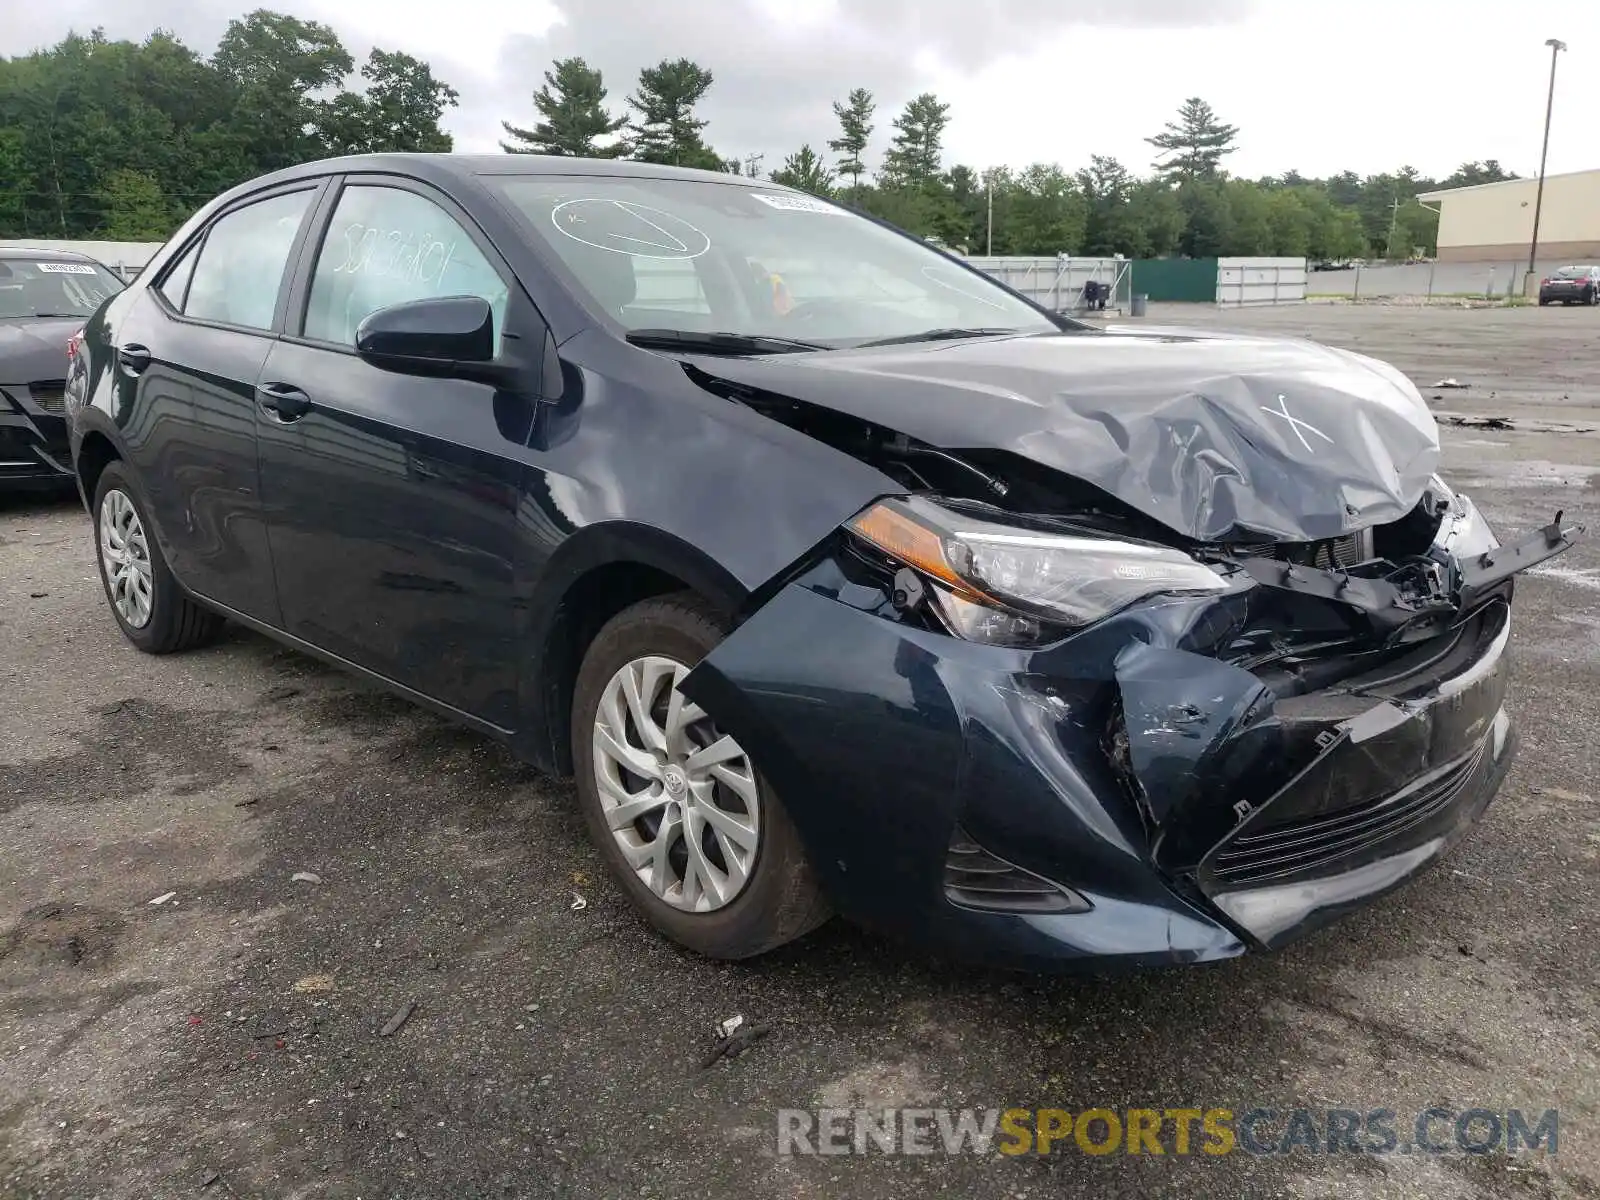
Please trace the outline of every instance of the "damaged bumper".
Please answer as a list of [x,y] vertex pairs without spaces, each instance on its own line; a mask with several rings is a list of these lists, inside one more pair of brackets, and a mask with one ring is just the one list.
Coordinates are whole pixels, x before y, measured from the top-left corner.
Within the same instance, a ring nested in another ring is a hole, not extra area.
[[72,481],[65,419],[61,414],[59,388],[0,384],[0,490],[27,490],[59,487]]
[[1495,597],[1454,628],[1337,685],[1283,698],[1258,674],[1187,649],[1226,602],[1209,597],[1167,598],[1132,608],[1043,650],[978,645],[897,618],[883,591],[854,581],[830,558],[787,584],[693,671],[682,687],[750,750],[788,806],[835,908],[855,920],[976,960],[1035,966],[1080,962],[1140,966],[1213,960],[1283,943],[1396,886],[1440,856],[1467,831],[1500,785],[1516,744],[1504,703],[1509,605]]

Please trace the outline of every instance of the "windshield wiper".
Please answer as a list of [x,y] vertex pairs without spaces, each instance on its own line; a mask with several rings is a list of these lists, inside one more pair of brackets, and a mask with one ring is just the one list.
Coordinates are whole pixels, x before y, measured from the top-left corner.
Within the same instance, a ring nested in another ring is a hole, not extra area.
[[858,343],[855,348],[887,346],[928,341],[939,341],[992,336],[1021,334],[1022,330],[1009,327],[949,327],[931,329],[910,334],[900,335]]
[[825,345],[780,337],[729,332],[708,332],[662,328],[645,328],[628,331],[626,337],[627,342],[644,348],[691,351],[718,354],[758,354],[787,353],[831,349]]

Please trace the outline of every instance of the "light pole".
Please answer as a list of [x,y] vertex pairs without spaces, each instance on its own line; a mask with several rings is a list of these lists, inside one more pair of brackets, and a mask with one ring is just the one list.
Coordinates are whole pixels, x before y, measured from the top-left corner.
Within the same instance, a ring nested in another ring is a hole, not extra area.
[[1539,230],[1553,102],[1557,58],[1560,52],[1568,48],[1560,39],[1551,38],[1544,43],[1551,48],[1551,64],[1542,150],[1533,220],[1533,228],[1528,269],[1529,287],[1536,268]]
[[992,257],[993,251],[993,169],[988,174],[987,187],[986,249],[986,255]]

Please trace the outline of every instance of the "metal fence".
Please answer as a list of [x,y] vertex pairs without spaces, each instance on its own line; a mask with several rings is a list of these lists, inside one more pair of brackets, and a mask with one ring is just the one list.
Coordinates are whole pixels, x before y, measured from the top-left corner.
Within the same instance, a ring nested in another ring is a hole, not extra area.
[[[1389,298],[1454,299],[1499,299],[1521,295],[1528,261],[1473,262],[1376,263],[1338,270],[1311,272],[1307,291],[1313,296],[1372,300]],[[1537,265],[1541,276],[1564,264],[1559,261],[1546,261]]]
[[1222,307],[1260,306],[1304,302],[1307,289],[1307,261],[1303,258],[1244,257],[1218,259],[1215,302]]
[[965,257],[965,262],[1044,307],[1056,312],[1082,311],[1086,306],[1084,298],[1087,283],[1105,284],[1109,288],[1105,301],[1105,309],[1126,312],[1131,305],[1132,291],[1131,261],[1121,257],[1079,257],[1059,255],[1051,257],[1001,256]]

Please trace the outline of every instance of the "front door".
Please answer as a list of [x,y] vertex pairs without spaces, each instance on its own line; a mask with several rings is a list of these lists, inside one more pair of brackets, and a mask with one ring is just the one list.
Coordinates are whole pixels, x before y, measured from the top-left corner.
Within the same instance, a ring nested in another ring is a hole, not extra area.
[[275,625],[278,619],[272,567],[260,506],[257,463],[255,387],[270,346],[285,268],[317,191],[313,185],[254,201],[225,213],[175,262],[116,330],[118,388],[137,393],[122,433],[148,491],[152,514],[174,574],[190,590],[242,614]]
[[427,378],[378,369],[353,353],[357,326],[368,313],[393,304],[431,296],[476,295],[490,301],[502,336],[511,274],[474,240],[464,217],[447,210],[443,201],[403,184],[349,183],[341,191],[305,282],[302,334],[275,343],[259,381],[262,488],[286,631],[371,671],[505,730],[515,725],[517,675],[515,594],[518,502],[523,488],[526,429],[491,386],[457,379]]

